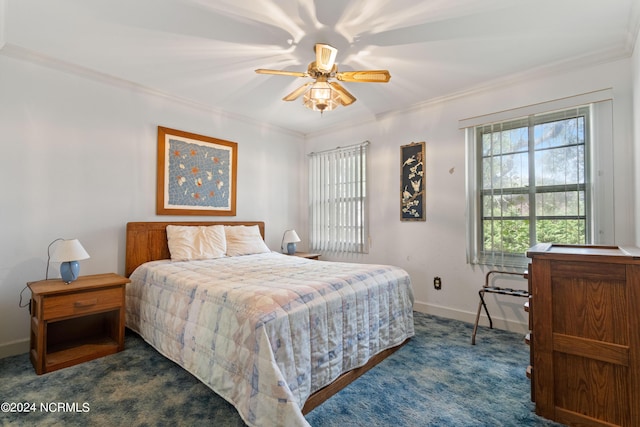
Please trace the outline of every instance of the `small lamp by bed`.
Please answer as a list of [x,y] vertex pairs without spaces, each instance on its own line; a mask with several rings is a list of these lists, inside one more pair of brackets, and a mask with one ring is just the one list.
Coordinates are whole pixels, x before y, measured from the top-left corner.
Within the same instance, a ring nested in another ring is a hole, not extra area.
[[291,255],[295,254],[296,250],[296,243],[301,241],[295,230],[286,230],[283,236],[282,244],[281,245],[281,249],[284,249],[284,245],[287,244],[287,254]]
[[78,261],[90,258],[89,255],[77,239],[62,240],[57,244],[50,260],[56,262],[61,262],[60,269],[61,277],[64,282],[68,284],[76,280],[79,275],[79,265]]

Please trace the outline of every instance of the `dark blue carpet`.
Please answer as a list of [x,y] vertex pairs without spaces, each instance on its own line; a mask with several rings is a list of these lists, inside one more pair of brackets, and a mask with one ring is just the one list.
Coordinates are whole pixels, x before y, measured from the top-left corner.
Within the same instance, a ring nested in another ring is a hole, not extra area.
[[[524,372],[529,360],[529,350],[519,334],[484,328],[479,329],[476,347],[469,344],[473,325],[451,320],[415,313],[416,336],[404,347],[306,416],[311,426],[492,426],[554,426],[558,425],[535,415],[529,394],[530,383]],[[118,425],[141,426],[244,426],[234,408],[185,371],[163,357],[136,335],[128,332],[126,339],[126,350],[120,353],[40,376],[35,375],[27,354],[0,359],[0,402],[30,403],[22,412],[0,412],[0,425],[77,426],[113,426]],[[43,411],[41,404],[50,411]]]
[[416,336],[400,350],[309,414],[307,418],[312,426],[440,426],[492,426],[556,426],[561,425],[536,416],[530,397],[530,383],[524,371],[529,363],[529,349],[521,335],[495,329],[479,328],[475,346],[470,345],[473,324],[415,313]]

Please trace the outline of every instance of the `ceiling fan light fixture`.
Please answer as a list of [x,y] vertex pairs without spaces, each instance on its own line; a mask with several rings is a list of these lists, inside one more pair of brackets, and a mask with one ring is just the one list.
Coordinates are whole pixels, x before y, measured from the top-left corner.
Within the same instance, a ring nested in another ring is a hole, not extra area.
[[304,94],[303,99],[303,104],[306,108],[323,113],[335,109],[338,105],[349,106],[355,102],[356,98],[337,82],[328,80],[335,78],[340,81],[349,82],[362,82],[387,83],[391,77],[388,70],[371,70],[338,72],[338,68],[335,62],[337,49],[329,45],[319,43],[315,45],[316,60],[308,64],[307,72],[299,72],[283,70],[259,69],[254,70],[259,74],[266,74],[299,77],[311,77],[315,82],[308,82],[297,88],[282,99],[286,101],[294,101]]
[[319,111],[322,113],[325,111],[330,111],[336,108],[340,103],[340,98],[338,93],[325,81],[316,81],[305,94],[303,98],[304,106],[314,111]]

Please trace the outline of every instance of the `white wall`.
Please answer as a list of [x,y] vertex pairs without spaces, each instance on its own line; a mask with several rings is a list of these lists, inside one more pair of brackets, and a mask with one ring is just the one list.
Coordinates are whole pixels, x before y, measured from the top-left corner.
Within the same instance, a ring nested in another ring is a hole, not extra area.
[[[364,262],[391,263],[405,268],[412,276],[418,310],[474,322],[478,301],[477,291],[484,281],[486,268],[467,266],[465,256],[465,148],[464,132],[458,129],[458,120],[613,87],[614,170],[615,190],[615,244],[634,244],[634,201],[632,195],[632,146],[630,61],[623,60],[577,71],[531,79],[524,82],[507,84],[458,97],[431,103],[415,110],[380,118],[375,122],[354,125],[338,131],[309,137],[306,142],[306,153],[367,140],[371,140],[370,187],[371,246],[369,254],[355,257],[325,256],[330,259],[352,259]],[[426,222],[400,222],[399,217],[399,186],[400,146],[419,141],[426,141]],[[497,297],[501,303],[496,305],[496,297],[489,296],[489,308],[497,326],[524,332],[527,321],[520,298]],[[502,285],[526,288],[526,283],[519,278]],[[442,291],[434,290],[433,279],[436,275],[442,278]],[[387,90],[394,90],[391,83]]]
[[[237,216],[226,219],[266,221],[266,244],[278,251],[283,231],[289,228],[300,228],[297,217],[300,187],[299,171],[290,169],[304,156],[302,135],[292,134],[204,111],[131,88],[111,84],[81,73],[0,55],[0,126],[1,132],[0,177],[2,192],[0,204],[0,356],[28,350],[29,322],[27,310],[18,308],[19,294],[27,282],[44,279],[48,244],[56,238],[78,237],[92,258],[81,262],[81,275],[124,271],[125,226],[128,221],[165,220],[177,218],[155,215],[157,129],[159,125],[238,142],[238,159]],[[182,217],[188,220],[214,218],[206,217]],[[60,277],[56,267],[49,276]],[[31,293],[27,290],[23,294],[27,300]]]
[[638,32],[635,44],[635,48],[632,59],[632,74],[633,96],[633,124],[635,155],[635,166],[634,170],[635,174],[635,186],[634,190],[635,198],[635,210],[636,214],[635,218],[636,226],[636,246],[640,247],[640,46],[640,32]]

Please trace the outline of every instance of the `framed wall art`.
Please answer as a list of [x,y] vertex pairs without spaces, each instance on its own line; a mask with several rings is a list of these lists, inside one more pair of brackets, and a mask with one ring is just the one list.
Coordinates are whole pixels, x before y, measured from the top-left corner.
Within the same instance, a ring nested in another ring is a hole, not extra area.
[[158,141],[156,213],[160,215],[189,215],[236,216],[237,147],[237,143],[158,126]]
[[425,193],[424,172],[425,146],[424,142],[411,143],[400,147],[401,153],[401,212],[400,217],[401,221],[426,221],[425,208]]

